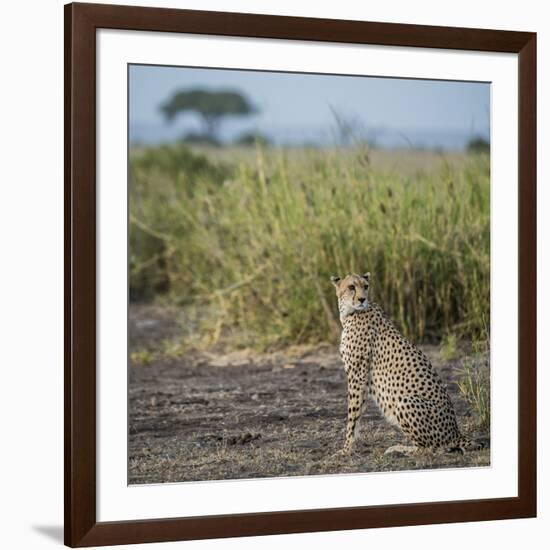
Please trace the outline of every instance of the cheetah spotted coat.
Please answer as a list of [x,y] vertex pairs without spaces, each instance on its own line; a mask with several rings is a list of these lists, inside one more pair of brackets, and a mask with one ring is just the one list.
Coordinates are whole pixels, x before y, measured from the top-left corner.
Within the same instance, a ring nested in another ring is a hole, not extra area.
[[348,411],[344,452],[351,452],[358,429],[359,421],[367,396],[371,395],[387,420],[398,427],[414,444],[414,448],[435,448],[442,447],[464,451],[476,445],[461,435],[450,398],[439,376],[424,353],[402,336],[377,304],[367,302],[370,273],[363,276],[351,275],[342,280],[335,277],[331,278],[337,290],[342,327],[340,350],[348,380]]

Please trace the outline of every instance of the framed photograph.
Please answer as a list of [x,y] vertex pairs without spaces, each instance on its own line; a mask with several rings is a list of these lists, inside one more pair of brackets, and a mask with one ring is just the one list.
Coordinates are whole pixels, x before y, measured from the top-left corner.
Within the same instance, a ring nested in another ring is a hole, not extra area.
[[532,517],[536,515],[536,41],[534,33],[91,4],[65,5],[65,544],[74,547]]

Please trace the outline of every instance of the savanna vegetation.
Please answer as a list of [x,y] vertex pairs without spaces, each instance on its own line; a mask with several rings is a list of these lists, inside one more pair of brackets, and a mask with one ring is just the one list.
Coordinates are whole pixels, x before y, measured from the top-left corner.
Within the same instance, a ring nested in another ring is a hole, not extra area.
[[[196,328],[187,340],[200,347],[223,342],[224,346],[275,349],[293,345],[336,341],[339,333],[337,307],[329,275],[371,270],[373,299],[379,301],[407,336],[414,340],[456,346],[456,341],[486,342],[489,332],[490,226],[490,200],[489,155],[479,150],[459,156],[431,155],[429,164],[413,160],[405,170],[376,159],[384,155],[361,145],[339,149],[276,149],[259,140],[252,147],[194,148],[184,144],[135,149],[130,152],[130,293],[132,301],[176,304],[189,314],[189,323]],[[411,153],[391,152],[392,160]]]
[[[193,88],[177,90],[159,107],[167,123],[183,117],[196,123],[173,145],[131,148],[129,160],[129,371],[128,478],[130,484],[141,483],[486,466],[490,463],[490,370],[489,359],[490,263],[490,145],[483,137],[473,137],[460,154],[414,148],[398,151],[369,147],[361,120],[344,116],[331,107],[336,126],[332,130],[334,147],[274,146],[269,136],[251,125],[230,143],[222,130],[226,120],[251,118],[260,109],[238,90]],[[347,381],[336,343],[341,332],[331,275],[371,271],[371,299],[379,301],[400,330],[423,349],[448,390],[461,432],[483,443],[485,448],[462,455],[438,449],[412,456],[384,453],[391,446],[408,441],[382,415],[374,403],[368,400],[355,453],[340,459],[334,454],[343,444],[347,402]]]

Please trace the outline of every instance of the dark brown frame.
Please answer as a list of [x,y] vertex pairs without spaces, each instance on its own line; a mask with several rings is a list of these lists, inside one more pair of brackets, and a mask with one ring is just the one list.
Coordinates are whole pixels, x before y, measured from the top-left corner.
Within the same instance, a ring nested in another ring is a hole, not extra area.
[[[92,4],[70,4],[65,7],[65,393],[65,544],[71,547],[322,531],[532,517],[536,516],[536,37],[534,33],[275,16]],[[102,28],[319,41],[517,53],[519,62],[519,345],[519,476],[518,497],[508,498],[244,514],[97,523],[96,518],[96,39],[96,30]]]

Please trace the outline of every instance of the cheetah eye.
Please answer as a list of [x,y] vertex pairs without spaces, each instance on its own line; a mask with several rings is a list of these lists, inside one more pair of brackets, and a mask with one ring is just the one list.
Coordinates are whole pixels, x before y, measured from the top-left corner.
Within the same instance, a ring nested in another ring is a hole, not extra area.
[[355,291],[355,286],[353,285],[349,285],[348,288],[348,290],[353,291]]

